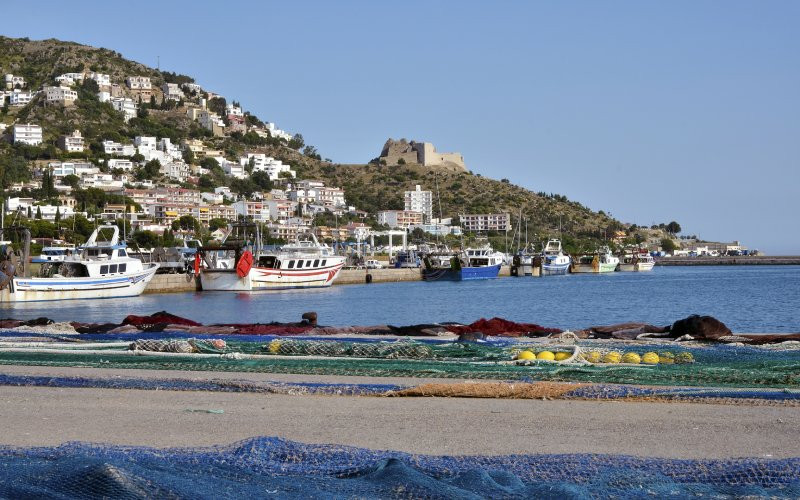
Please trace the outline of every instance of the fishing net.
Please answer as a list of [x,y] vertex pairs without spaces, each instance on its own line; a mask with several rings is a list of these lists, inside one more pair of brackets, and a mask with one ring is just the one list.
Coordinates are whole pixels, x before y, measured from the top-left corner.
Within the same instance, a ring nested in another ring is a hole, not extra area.
[[221,447],[185,449],[159,449],[72,443],[50,448],[0,448],[0,496],[7,498],[249,498],[272,496],[284,498],[631,498],[668,496],[677,497],[757,497],[790,498],[800,496],[800,459],[681,460],[602,455],[427,456],[388,451],[375,451],[344,446],[302,444],[275,438],[260,437]]
[[[485,342],[481,343],[354,340],[284,339],[272,337],[255,342],[232,340],[223,343],[212,338],[183,340],[195,350],[191,353],[158,350],[182,344],[166,338],[154,342],[140,342],[141,346],[152,345],[155,352],[129,349],[129,342],[122,342],[122,347],[84,349],[80,343],[53,342],[54,348],[19,349],[8,347],[9,341],[0,342],[0,364],[250,372],[292,373],[301,374],[424,377],[511,380],[525,380],[678,386],[800,388],[800,349],[791,347],[770,348],[730,345],[688,345],[671,342],[652,342],[577,341],[581,354],[571,363],[530,360],[513,360],[526,350],[536,357],[545,352],[568,355],[572,346],[513,342]],[[593,352],[601,359],[595,365],[584,362]],[[657,362],[644,363],[654,355]]]

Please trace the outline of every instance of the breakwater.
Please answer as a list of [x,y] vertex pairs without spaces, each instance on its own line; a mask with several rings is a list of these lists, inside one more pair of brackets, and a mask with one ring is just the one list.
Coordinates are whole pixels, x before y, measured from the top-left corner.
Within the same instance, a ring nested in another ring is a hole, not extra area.
[[800,256],[762,256],[726,256],[710,257],[706,256],[692,257],[665,257],[656,259],[656,265],[661,266],[706,266],[729,265],[800,265]]

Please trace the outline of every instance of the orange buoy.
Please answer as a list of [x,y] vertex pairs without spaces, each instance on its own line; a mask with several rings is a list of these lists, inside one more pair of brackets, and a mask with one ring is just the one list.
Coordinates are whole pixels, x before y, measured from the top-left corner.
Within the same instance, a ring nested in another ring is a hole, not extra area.
[[249,250],[245,250],[241,256],[236,266],[236,270],[237,274],[241,279],[248,275],[253,264],[253,255]]

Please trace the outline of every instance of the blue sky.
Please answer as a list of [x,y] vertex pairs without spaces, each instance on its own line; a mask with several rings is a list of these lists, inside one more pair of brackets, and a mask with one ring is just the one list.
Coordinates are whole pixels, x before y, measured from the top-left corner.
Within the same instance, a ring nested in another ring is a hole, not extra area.
[[800,187],[800,1],[573,2],[326,2],[140,2],[109,2],[39,3],[37,9],[20,9],[0,30],[6,36],[51,37],[115,49],[129,58],[154,66],[194,76],[205,87],[242,102],[245,108],[291,132],[301,132],[324,156],[343,163],[363,163],[376,156],[387,137],[432,141],[441,151],[461,151],[471,171],[498,179],[503,177],[533,190],[559,193],[637,225],[678,220],[686,233],[716,240],[737,240],[772,254],[800,254],[800,225],[795,211]]

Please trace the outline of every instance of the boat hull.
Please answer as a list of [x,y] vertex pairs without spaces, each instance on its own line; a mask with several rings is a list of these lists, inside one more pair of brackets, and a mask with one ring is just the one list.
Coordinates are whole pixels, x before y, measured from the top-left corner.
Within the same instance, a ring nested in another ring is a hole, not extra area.
[[570,263],[569,262],[562,264],[550,264],[544,263],[542,264],[541,275],[543,276],[562,275],[566,275],[570,267]]
[[655,262],[638,262],[634,263],[619,263],[619,271],[626,272],[643,272],[650,271],[654,268]]
[[244,278],[239,277],[235,270],[224,269],[218,270],[201,269],[200,276],[202,289],[206,291],[231,291],[242,292],[272,290],[327,287],[331,286],[340,273],[344,262],[318,269],[297,269],[293,270],[253,267]]
[[460,269],[424,269],[422,275],[424,280],[429,281],[462,281],[488,279],[496,278],[499,274],[500,264],[491,266],[469,267],[463,267]]
[[143,292],[158,268],[158,264],[151,264],[142,271],[123,275],[94,278],[13,278],[12,283],[0,293],[0,303],[70,300],[102,299],[138,296]]
[[600,263],[596,265],[590,264],[577,264],[573,266],[572,273],[608,273],[613,272],[616,270],[618,263]]

